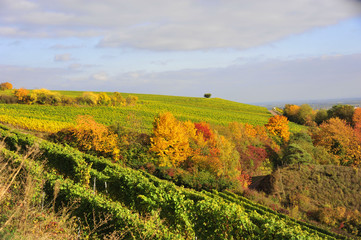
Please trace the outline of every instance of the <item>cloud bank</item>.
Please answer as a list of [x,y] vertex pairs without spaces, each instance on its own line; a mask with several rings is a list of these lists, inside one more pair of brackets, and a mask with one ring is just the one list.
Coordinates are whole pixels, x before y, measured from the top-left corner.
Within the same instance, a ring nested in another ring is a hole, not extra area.
[[245,65],[236,65],[223,68],[195,69],[188,69],[177,71],[157,72],[133,72],[111,75],[105,72],[95,72],[87,77],[77,76],[78,72],[59,68],[24,68],[12,66],[0,66],[0,76],[7,76],[2,80],[14,83],[15,87],[25,87],[30,88],[43,87],[51,89],[65,89],[95,91],[112,91],[187,96],[202,97],[204,93],[211,92],[213,96],[245,103],[287,100],[328,99],[338,97],[359,97],[359,91],[361,87],[361,76],[358,65],[361,61],[361,54],[354,55],[319,57],[289,61],[269,60],[264,62]]
[[126,47],[157,50],[188,50],[218,48],[231,48],[244,49],[278,40],[287,36],[304,32],[310,29],[335,24],[339,21],[361,14],[360,1],[352,0],[320,0],[316,1],[308,0],[300,0],[286,1],[282,0],[262,1],[230,0],[225,1],[217,0],[194,0],[172,1],[161,0],[147,1],[142,0],[122,1],[115,0],[103,1],[73,0],[54,1],[42,0],[37,1],[23,0],[0,0],[0,35],[8,37],[37,38],[82,37],[100,37],[98,47]]

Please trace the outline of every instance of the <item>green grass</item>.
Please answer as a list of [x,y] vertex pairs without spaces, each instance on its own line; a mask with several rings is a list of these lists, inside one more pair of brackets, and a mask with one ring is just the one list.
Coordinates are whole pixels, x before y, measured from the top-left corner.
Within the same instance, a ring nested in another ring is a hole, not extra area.
[[[133,94],[121,93],[124,97],[131,95],[139,97],[138,103],[134,106],[117,107],[97,106],[93,107],[89,106],[78,107],[74,106],[56,106],[34,105],[21,105],[16,104],[12,105],[0,104],[0,114],[4,114],[32,119],[47,120],[57,122],[68,122],[75,123],[77,115],[89,115],[93,116],[95,120],[103,124],[110,125],[119,122],[126,127],[132,128],[135,124],[143,132],[147,132],[151,130],[154,117],[160,113],[168,111],[181,120],[189,120],[193,122],[199,122],[204,121],[214,125],[226,125],[232,122],[248,123],[254,125],[264,125],[272,115],[268,112],[267,108],[240,103],[217,98],[205,99],[207,98],[185,97],[160,95],[140,94]],[[79,96],[84,92],[76,91],[55,91],[65,95],[74,97]],[[296,124],[290,123],[290,127],[291,131],[300,131],[303,127]]]

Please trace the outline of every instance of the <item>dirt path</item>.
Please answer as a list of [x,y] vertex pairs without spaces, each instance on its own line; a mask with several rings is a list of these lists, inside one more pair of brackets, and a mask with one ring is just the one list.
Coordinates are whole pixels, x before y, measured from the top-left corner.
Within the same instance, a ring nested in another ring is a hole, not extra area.
[[269,110],[269,111],[273,116],[280,115],[280,114],[273,110]]

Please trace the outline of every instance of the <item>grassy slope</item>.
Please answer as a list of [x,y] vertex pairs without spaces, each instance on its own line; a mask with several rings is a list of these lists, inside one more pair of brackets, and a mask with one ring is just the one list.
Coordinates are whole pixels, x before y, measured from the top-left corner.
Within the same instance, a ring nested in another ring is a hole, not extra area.
[[[48,121],[43,124],[48,124],[52,123],[67,126],[67,123],[75,123],[76,116],[81,115],[90,115],[94,117],[96,121],[108,125],[120,122],[127,127],[133,127],[135,126],[145,132],[150,131],[155,116],[159,113],[167,111],[171,112],[178,118],[182,120],[190,120],[194,122],[198,122],[205,121],[211,124],[221,125],[225,125],[231,122],[236,122],[249,123],[255,125],[264,125],[272,115],[268,112],[267,108],[239,103],[216,98],[209,99],[201,98],[158,95],[141,94],[130,94],[139,97],[137,106],[117,107],[108,107],[104,106],[98,107],[47,106],[35,105],[12,105],[0,104],[0,121],[10,123],[15,120],[6,119],[5,115],[12,117],[25,122],[29,119],[37,119],[43,121]],[[74,91],[58,91],[62,94],[74,97],[81,95],[82,92]],[[290,127],[291,131],[298,131],[303,128],[297,124],[290,123]],[[123,94],[125,97],[129,94]]]
[[329,205],[333,207],[341,206],[350,209],[356,209],[361,211],[361,172],[358,171],[350,167],[327,165],[303,165],[300,169],[297,167],[287,167],[273,173],[272,177],[271,184],[268,190],[271,190],[271,194],[278,194],[283,195],[283,189],[285,194],[283,198],[298,194],[302,194],[310,199],[310,207],[314,206],[321,207]]

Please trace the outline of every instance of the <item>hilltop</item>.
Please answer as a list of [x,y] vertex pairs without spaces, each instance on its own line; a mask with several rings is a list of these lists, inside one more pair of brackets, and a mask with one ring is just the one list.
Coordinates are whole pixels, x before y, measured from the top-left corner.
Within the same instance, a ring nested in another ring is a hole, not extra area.
[[[248,123],[254,125],[264,125],[272,115],[266,108],[215,98],[205,99],[207,98],[183,97],[159,95],[137,94],[131,94],[121,93],[123,97],[134,96],[138,98],[138,102],[134,106],[120,107],[96,106],[82,106],[81,108],[72,106],[32,105],[4,104],[0,104],[0,121],[6,123],[17,125],[20,127],[37,130],[30,125],[33,120],[37,120],[37,126],[42,125],[50,125],[54,126],[54,131],[59,130],[64,127],[74,124],[78,115],[89,115],[93,116],[95,120],[103,124],[108,125],[114,124],[121,121],[125,127],[132,128],[131,122],[136,123],[141,131],[148,132],[152,129],[154,117],[160,113],[169,111],[176,117],[181,120],[189,120],[195,122],[199,122],[203,121],[216,125],[226,125],[232,122]],[[77,91],[54,91],[73,98],[81,96],[84,92]],[[300,131],[301,126],[290,122],[291,131]],[[110,97],[114,93],[108,93]]]

